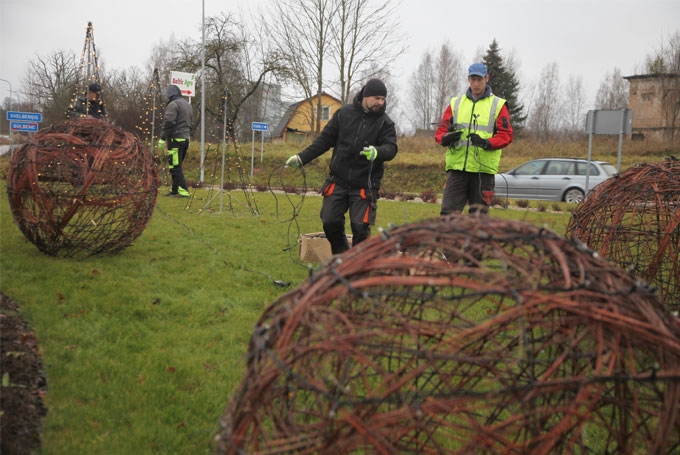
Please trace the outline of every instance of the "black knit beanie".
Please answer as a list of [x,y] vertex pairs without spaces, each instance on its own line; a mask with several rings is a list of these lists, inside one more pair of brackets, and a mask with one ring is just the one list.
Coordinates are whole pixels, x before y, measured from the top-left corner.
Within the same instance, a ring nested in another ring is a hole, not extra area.
[[363,89],[363,97],[375,96],[379,96],[386,97],[387,95],[387,91],[386,87],[382,81],[376,78],[368,80]]

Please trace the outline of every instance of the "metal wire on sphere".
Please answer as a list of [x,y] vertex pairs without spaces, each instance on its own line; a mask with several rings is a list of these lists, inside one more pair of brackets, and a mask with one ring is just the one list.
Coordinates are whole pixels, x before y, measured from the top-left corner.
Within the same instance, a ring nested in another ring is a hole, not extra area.
[[26,238],[44,253],[52,256],[85,257],[101,253],[117,253],[130,245],[144,230],[154,210],[160,183],[156,166],[148,149],[137,137],[105,121],[91,118],[79,118],[51,126],[34,135],[31,140],[13,153],[7,179],[9,202],[15,222]]
[[581,240],[603,257],[647,281],[655,287],[660,297],[676,315],[680,308],[680,160],[670,159],[657,163],[636,165],[623,172],[620,176],[610,179],[595,187],[592,192],[575,210],[567,228],[566,237]]
[[502,219],[457,215],[415,223],[373,237],[329,261],[308,280],[270,305],[257,323],[248,348],[246,372],[220,421],[216,442],[219,454],[526,454],[643,453],[670,454],[680,450],[680,326],[646,284],[600,258],[580,243],[572,242],[548,230]]

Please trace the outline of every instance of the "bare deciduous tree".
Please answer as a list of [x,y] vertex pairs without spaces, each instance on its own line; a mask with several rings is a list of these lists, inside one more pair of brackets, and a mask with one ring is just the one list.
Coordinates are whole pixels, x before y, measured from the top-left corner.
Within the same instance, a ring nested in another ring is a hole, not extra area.
[[67,107],[74,94],[73,91],[79,77],[78,61],[72,51],[58,50],[47,56],[37,55],[29,63],[23,82],[23,92],[35,109],[43,112],[44,122],[56,122],[64,120]]
[[[198,73],[197,90],[205,87],[205,102],[206,124],[212,131],[210,135],[216,139],[222,136],[223,119],[226,115],[226,133],[229,138],[243,140],[250,131],[249,127],[252,121],[261,121],[264,116],[264,93],[266,88],[265,79],[270,74],[279,75],[287,71],[282,59],[272,52],[267,52],[256,45],[258,41],[248,33],[243,21],[230,14],[223,14],[205,19],[205,48],[201,41],[184,40],[175,44],[171,61],[175,69],[180,67],[183,72]],[[195,104],[194,125],[198,125],[200,121],[200,102]],[[200,73],[205,63],[205,74]]]
[[[316,135],[320,131],[321,117],[321,97],[324,90],[324,74],[326,59],[331,47],[331,27],[332,17],[336,15],[337,5],[334,0],[292,0],[286,3],[280,2],[276,3],[276,7],[271,10],[273,16],[263,17],[262,22],[268,24],[267,29],[278,50],[287,62],[293,81],[303,91],[305,99],[309,100],[311,111],[318,113],[310,119],[310,128]],[[316,96],[316,103],[312,100]]]
[[441,116],[452,97],[459,95],[463,85],[464,75],[460,54],[453,51],[449,43],[445,43],[440,48],[439,53],[436,58],[430,50],[425,53],[416,71],[410,76],[410,111],[409,120],[416,129],[432,129],[438,122]]
[[142,74],[142,70],[137,67],[131,67],[124,70],[113,70],[108,73],[106,83],[103,88],[102,97],[110,118],[115,120],[116,125],[128,131],[136,131],[140,120],[142,105],[142,101],[147,95],[147,91],[148,87],[147,82],[149,75]]
[[611,72],[607,72],[600,85],[596,95],[595,104],[596,109],[623,109],[627,108],[629,96],[629,84],[622,76],[620,68],[616,68]]
[[449,43],[441,45],[438,58],[435,64],[435,81],[436,85],[435,92],[435,121],[438,120],[453,96],[459,95],[465,83],[466,79],[465,72],[463,67],[461,54],[453,51]]
[[[376,69],[374,74],[366,74],[367,77],[375,77],[378,73],[389,74],[389,66],[393,58],[401,53],[404,49],[402,36],[394,32],[397,28],[394,23],[396,4],[391,0],[387,0],[378,5],[372,7],[373,2],[369,0],[337,0],[337,14],[331,23],[332,30],[331,41],[333,47],[332,56],[336,66],[339,77],[339,90],[342,102],[347,103],[351,101],[350,92],[362,83],[355,76],[369,67]],[[366,19],[370,17],[370,27],[366,23]]]
[[542,71],[540,80],[537,86],[537,97],[533,105],[529,122],[530,129],[535,133],[538,138],[543,139],[549,138],[551,134],[556,132],[558,128],[559,113],[560,105],[560,92],[559,69],[557,63],[553,62],[545,66]]
[[584,125],[585,121],[585,110],[586,96],[582,77],[576,77],[571,75],[563,89],[564,123],[563,128],[566,133],[571,134],[586,130]]
[[433,113],[434,73],[434,60],[430,52],[425,52],[417,69],[410,77],[410,107],[408,118],[416,130],[421,129],[430,129],[433,122]]
[[[334,93],[344,102],[349,102],[350,94],[363,82],[355,79],[360,74],[371,77],[381,74],[389,74],[389,65],[403,49],[398,43],[399,36],[394,31],[399,29],[393,18],[393,0],[387,0],[373,8],[368,0],[292,0],[285,3],[279,3],[261,20],[281,56],[286,58],[293,82],[303,93],[305,99],[309,100],[311,112],[316,112],[310,120],[310,130],[317,135],[321,128],[321,96],[329,84],[337,84],[337,90],[328,92]],[[328,63],[335,63],[334,68]]]
[[666,38],[662,38],[660,45],[645,57],[645,71],[650,74],[680,74],[680,31],[675,32]]

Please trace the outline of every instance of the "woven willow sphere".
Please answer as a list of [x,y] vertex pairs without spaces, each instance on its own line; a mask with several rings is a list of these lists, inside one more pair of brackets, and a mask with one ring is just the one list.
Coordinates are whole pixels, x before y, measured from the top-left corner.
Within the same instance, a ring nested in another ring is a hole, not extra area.
[[580,240],[603,257],[655,286],[660,297],[672,311],[680,311],[680,160],[670,159],[663,162],[633,166],[616,178],[610,179],[595,187],[593,191],[575,210],[567,228],[567,237]]
[[548,230],[500,219],[459,215],[411,224],[373,237],[324,264],[308,280],[270,305],[256,324],[248,349],[246,370],[221,419],[216,442],[218,454],[533,454],[680,453],[680,327],[668,310],[646,286],[586,248]]
[[118,128],[105,121],[91,118],[80,118],[49,127],[36,134],[12,155],[7,181],[10,206],[15,222],[26,237],[44,253],[52,256],[83,257],[101,253],[117,253],[130,245],[142,233],[152,214],[156,202],[159,184],[158,173],[150,152],[137,137]]

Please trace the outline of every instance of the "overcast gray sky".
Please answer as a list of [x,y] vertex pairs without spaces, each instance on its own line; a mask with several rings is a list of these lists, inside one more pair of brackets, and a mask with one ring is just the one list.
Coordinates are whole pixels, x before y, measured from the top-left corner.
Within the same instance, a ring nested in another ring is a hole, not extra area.
[[[436,50],[447,40],[454,50],[462,52],[467,66],[479,50],[485,50],[495,37],[504,53],[512,53],[519,63],[518,76],[524,90],[537,82],[543,68],[553,62],[558,63],[560,80],[565,83],[570,75],[581,76],[590,102],[606,73],[618,67],[624,76],[640,72],[646,54],[660,45],[663,39],[680,29],[680,0],[493,0],[464,2],[451,0],[402,0],[395,18],[395,26],[408,36],[409,51],[394,63],[399,87],[404,90],[409,76],[416,68],[425,50]],[[109,70],[144,66],[154,44],[170,38],[173,33],[176,39],[201,38],[200,26],[204,6],[206,18],[224,11],[237,13],[272,4],[274,0],[119,0],[115,1],[79,0],[0,0],[0,78],[9,81],[14,92],[20,90],[28,62],[37,54],[45,56],[57,50],[73,50],[78,57],[82,50],[88,21],[93,22],[95,43],[101,60]],[[0,80],[0,100],[9,96],[9,84]]]

